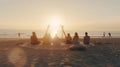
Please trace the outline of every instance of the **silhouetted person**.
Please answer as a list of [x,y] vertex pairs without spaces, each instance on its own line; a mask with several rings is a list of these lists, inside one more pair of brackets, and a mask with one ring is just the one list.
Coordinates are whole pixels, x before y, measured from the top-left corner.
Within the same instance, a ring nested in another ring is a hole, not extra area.
[[109,37],[111,37],[111,33],[110,32],[108,33]]
[[39,44],[41,42],[39,42],[35,32],[32,32],[31,40],[31,44]]
[[66,37],[66,44],[72,44],[73,42],[72,43],[72,38],[69,32]]
[[46,33],[44,37],[43,38],[43,45],[51,45],[51,41],[52,39],[50,33]]
[[80,44],[79,39],[78,33],[76,31],[75,34],[73,38],[73,42],[75,45],[79,45]]
[[84,41],[83,39],[84,44],[89,44],[90,42],[90,35],[89,37],[87,32],[85,32]]
[[105,32],[103,32],[103,37],[105,37]]
[[20,33],[18,33],[18,37],[20,38]]

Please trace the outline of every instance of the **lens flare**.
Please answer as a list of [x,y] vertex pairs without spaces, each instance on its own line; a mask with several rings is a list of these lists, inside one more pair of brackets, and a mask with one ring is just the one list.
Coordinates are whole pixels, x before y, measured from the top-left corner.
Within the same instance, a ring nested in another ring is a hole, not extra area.
[[11,50],[10,51],[8,54],[8,61],[14,65],[16,66],[14,67],[23,67],[25,64],[27,60],[26,54],[25,53],[23,49],[21,48],[16,47]]

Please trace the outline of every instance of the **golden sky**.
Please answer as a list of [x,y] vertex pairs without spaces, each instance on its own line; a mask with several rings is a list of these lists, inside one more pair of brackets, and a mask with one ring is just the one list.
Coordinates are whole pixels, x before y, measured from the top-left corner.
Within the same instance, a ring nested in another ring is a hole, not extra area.
[[51,23],[51,19],[56,20],[56,18],[59,19],[59,23],[62,25],[64,25],[64,28],[67,30],[79,30],[84,31],[82,30],[91,31],[102,31],[106,30],[115,31],[119,31],[120,27],[120,8],[119,10],[120,4],[120,0],[83,0],[0,0],[0,29],[38,29],[42,30],[46,29],[47,25],[50,25]]

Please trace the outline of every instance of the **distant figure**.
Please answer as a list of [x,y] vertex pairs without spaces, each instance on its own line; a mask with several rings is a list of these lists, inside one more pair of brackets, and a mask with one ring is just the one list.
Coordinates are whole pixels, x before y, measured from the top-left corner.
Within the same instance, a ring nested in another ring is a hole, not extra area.
[[72,44],[73,42],[72,43],[72,38],[69,32],[66,37],[66,44]]
[[41,42],[39,42],[35,32],[32,32],[31,40],[31,44],[39,44]]
[[111,37],[111,33],[110,32],[108,33],[109,37]]
[[87,32],[85,32],[84,41],[83,39],[84,44],[90,44],[90,35],[89,37]]
[[19,32],[18,35],[19,39],[21,36],[21,34]]
[[75,45],[79,45],[80,44],[79,37],[77,32],[75,32],[75,34],[73,38],[73,42]]
[[103,37],[105,37],[105,32],[103,32]]
[[43,38],[43,45],[51,45],[51,43],[52,39],[50,33],[46,33],[44,37]]

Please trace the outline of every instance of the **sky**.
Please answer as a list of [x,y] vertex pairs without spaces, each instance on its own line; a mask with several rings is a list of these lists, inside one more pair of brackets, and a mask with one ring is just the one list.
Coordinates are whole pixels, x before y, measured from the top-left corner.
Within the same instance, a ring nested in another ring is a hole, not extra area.
[[120,0],[0,0],[0,29],[38,29],[43,30],[47,28],[47,25],[49,25],[51,20],[51,19],[55,19],[55,18],[59,19],[60,24],[63,25],[66,30],[68,30],[73,31],[71,30],[78,31],[84,31],[82,30],[89,31],[120,31]]

